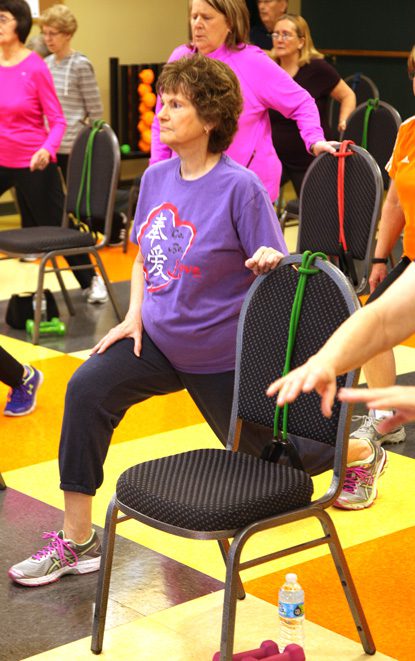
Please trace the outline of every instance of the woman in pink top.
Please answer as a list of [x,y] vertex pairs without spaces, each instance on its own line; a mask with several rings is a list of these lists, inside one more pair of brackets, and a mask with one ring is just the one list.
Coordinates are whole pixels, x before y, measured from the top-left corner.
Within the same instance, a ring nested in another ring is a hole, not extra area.
[[[64,194],[56,163],[56,153],[65,131],[66,123],[62,109],[56,94],[52,77],[47,66],[38,54],[26,48],[24,43],[31,29],[32,19],[29,6],[25,0],[0,0],[0,196],[13,186],[17,191],[24,226],[61,225],[63,216]],[[107,292],[99,284],[95,271],[91,269],[75,270],[74,274],[85,293],[89,303],[101,303],[107,301]],[[92,264],[86,255],[68,257],[67,262],[73,266]],[[48,129],[44,126],[46,117]]]
[[[281,164],[273,147],[268,109],[273,108],[287,117],[296,121],[307,150],[316,155],[324,151],[334,152],[333,146],[326,142],[321,128],[319,115],[314,99],[260,49],[247,43],[249,38],[249,14],[244,0],[193,0],[191,6],[192,44],[180,46],[173,51],[169,62],[197,52],[225,62],[236,73],[241,86],[244,103],[243,111],[239,121],[238,131],[227,154],[242,165],[254,171],[266,186],[273,202],[278,197],[281,169]],[[152,147],[150,163],[172,157],[172,151],[160,142],[159,123],[155,118],[152,129]]]
[[[59,225],[62,221],[64,196],[56,165],[56,152],[62,139],[66,125],[63,113],[55,92],[51,75],[40,56],[26,48],[24,44],[32,24],[30,9],[24,0],[0,0],[0,194],[14,186],[19,192],[25,204],[25,225]],[[49,131],[45,126],[44,117],[48,121]]]

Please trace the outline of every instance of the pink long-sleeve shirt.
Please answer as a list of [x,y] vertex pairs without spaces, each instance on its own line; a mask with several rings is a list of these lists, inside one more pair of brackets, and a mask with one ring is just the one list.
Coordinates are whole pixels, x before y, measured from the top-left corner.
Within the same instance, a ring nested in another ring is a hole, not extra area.
[[[62,109],[56,94],[52,78],[47,66],[37,53],[31,52],[22,62],[10,67],[0,66],[0,166],[12,168],[29,168],[32,155],[41,148],[46,149],[51,155],[52,160],[56,161],[56,153],[65,131],[66,123]],[[45,127],[45,116],[48,122],[49,130]]]
[[[238,50],[231,50],[224,45],[207,56],[225,62],[238,77],[244,101],[243,111],[239,119],[238,130],[231,145],[226,153],[237,162],[254,171],[263,182],[269,193],[272,201],[277,200],[282,167],[273,146],[270,121],[268,111],[270,107],[277,110],[286,117],[296,121],[302,138],[308,151],[316,141],[325,140],[317,107],[314,100],[307,91],[294,82],[290,76],[266,54],[256,46],[247,45]],[[151,164],[172,157],[172,151],[160,141],[159,124],[156,116],[153,122],[152,133]],[[175,49],[168,60],[173,61],[185,56],[191,55],[194,51],[185,44]],[[158,98],[156,112],[162,106]]]

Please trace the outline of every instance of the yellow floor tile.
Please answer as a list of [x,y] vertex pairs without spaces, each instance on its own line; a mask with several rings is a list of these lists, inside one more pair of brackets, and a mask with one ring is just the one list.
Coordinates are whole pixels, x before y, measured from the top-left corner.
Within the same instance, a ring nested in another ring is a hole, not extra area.
[[61,352],[38,345],[34,345],[25,341],[12,338],[5,335],[0,335],[0,346],[10,353],[20,362],[24,364],[32,362],[32,361],[45,360],[49,358],[55,358],[62,355]]

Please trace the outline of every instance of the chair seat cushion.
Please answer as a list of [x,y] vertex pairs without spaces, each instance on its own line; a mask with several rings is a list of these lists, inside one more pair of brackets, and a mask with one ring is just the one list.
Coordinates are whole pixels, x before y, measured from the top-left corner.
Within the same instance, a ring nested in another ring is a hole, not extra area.
[[19,229],[2,231],[0,234],[0,251],[7,251],[15,253],[28,254],[32,254],[45,253],[54,250],[60,250],[68,248],[87,247],[95,245],[94,237],[88,232],[82,232],[74,229],[52,226],[40,226]]
[[117,483],[117,498],[120,503],[150,518],[186,529],[195,531],[234,530],[241,528],[252,522],[294,509],[309,505],[313,491],[313,482],[308,474],[292,468],[263,460],[247,454],[217,449],[206,449],[187,452],[139,464],[128,469],[121,475]]

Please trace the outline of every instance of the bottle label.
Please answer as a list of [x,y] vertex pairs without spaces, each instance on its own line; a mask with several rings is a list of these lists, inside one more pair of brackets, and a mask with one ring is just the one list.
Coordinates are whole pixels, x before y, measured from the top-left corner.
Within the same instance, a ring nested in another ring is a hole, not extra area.
[[280,617],[286,618],[290,618],[295,619],[304,616],[304,603],[300,603],[294,604],[289,603],[279,602],[279,613]]

